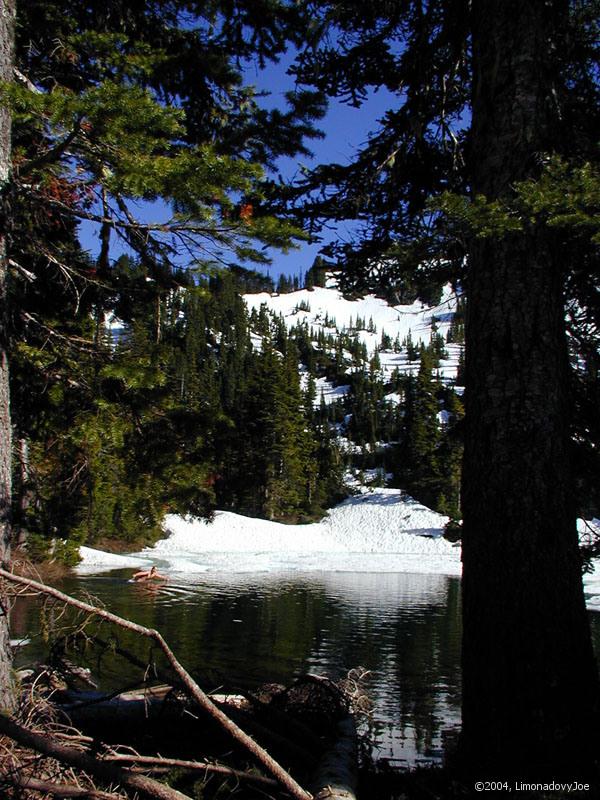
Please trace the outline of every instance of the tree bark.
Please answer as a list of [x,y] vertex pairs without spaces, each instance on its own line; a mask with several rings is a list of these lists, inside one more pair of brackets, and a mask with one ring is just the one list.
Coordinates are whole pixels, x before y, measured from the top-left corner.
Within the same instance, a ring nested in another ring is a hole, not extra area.
[[18,509],[17,513],[18,521],[13,516],[12,525],[12,544],[15,549],[21,548],[26,544],[28,536],[26,525],[26,515],[32,501],[31,478],[29,456],[29,442],[27,438],[20,437],[15,447],[18,464],[17,477],[18,475],[17,486],[13,486],[13,507]]
[[[565,332],[561,266],[550,231],[532,223],[521,233],[473,242],[467,283],[466,422],[463,479],[463,713],[462,754],[481,775],[554,774],[561,768],[573,776],[573,768],[588,756],[594,739],[592,726],[598,711],[598,680],[584,602],[569,462],[569,371]],[[542,153],[554,151],[560,132],[556,67],[560,33],[566,26],[567,3],[556,1],[473,0],[473,105],[471,166],[474,193],[509,200],[514,182],[539,175]]]
[[[10,556],[11,531],[10,514],[12,492],[11,471],[12,438],[9,393],[7,311],[7,274],[8,270],[7,233],[9,219],[7,198],[11,164],[11,115],[8,106],[0,103],[0,564],[9,562]],[[0,710],[14,708],[15,694],[11,674],[11,655],[8,626],[8,605],[5,597],[0,596]],[[7,83],[12,81],[14,42],[15,0],[3,0],[0,6],[0,82]]]

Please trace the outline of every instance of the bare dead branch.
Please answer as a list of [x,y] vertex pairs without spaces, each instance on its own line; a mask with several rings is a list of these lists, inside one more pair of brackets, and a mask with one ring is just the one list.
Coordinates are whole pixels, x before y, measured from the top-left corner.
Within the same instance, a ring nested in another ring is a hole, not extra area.
[[210,773],[234,777],[238,780],[256,784],[271,790],[279,786],[278,782],[273,779],[231,768],[223,765],[187,760],[181,759],[122,754],[115,754],[102,759],[107,762],[133,764],[148,767],[180,768],[186,770]]
[[46,333],[50,337],[55,338],[67,343],[71,347],[84,352],[93,352],[94,347],[92,342],[82,337],[71,335],[65,335],[60,333],[53,328],[46,325],[36,316],[27,312],[23,312],[21,316],[24,321],[34,324]]
[[[143,222],[139,220],[130,221],[111,216],[87,212],[54,198],[44,197],[44,202],[61,210],[75,217],[96,223],[100,225],[104,224],[116,229],[128,229],[143,232],[154,232],[168,234],[177,234],[183,232],[214,240],[227,245],[228,237],[240,231],[240,226],[236,223],[227,224],[223,222],[209,227],[196,222],[191,217],[187,220],[171,219],[165,222]],[[22,186],[30,192],[34,191],[33,186]]]
[[84,771],[112,785],[118,785],[132,789],[150,800],[191,800],[188,796],[161,783],[151,778],[137,774],[113,764],[105,763],[90,755],[77,749],[58,743],[47,734],[41,734],[33,732],[0,714],[0,732],[23,745],[71,766]]
[[17,774],[11,774],[7,775],[2,775],[3,779],[22,789],[27,789],[38,792],[44,793],[44,796],[50,796],[56,798],[89,798],[89,800],[115,800],[123,796],[110,792],[106,792],[95,789],[79,787],[71,784],[60,784],[49,781],[41,780],[32,776]]
[[42,93],[40,89],[34,85],[30,79],[25,75],[16,67],[13,66],[13,73],[16,82],[24,86],[32,92],[38,94]]
[[31,588],[81,610],[155,641],[161,650],[174,671],[187,695],[226,731],[232,738],[246,749],[288,792],[296,800],[311,800],[312,796],[297,783],[286,770],[212,702],[182,666],[160,633],[156,630],[150,629],[67,595],[53,588],[24,577],[15,575],[0,568],[0,577],[7,581]]

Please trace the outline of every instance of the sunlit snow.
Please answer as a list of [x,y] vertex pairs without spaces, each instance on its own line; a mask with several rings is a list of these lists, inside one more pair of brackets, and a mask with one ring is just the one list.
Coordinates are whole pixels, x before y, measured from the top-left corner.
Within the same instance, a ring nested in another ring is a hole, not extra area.
[[128,568],[139,568],[151,563],[146,559],[128,555],[120,555],[106,552],[83,546],[79,550],[82,561],[77,567],[78,574],[91,574],[115,569]]
[[[443,527],[448,518],[427,508],[399,490],[382,488],[363,489],[361,493],[349,498],[334,508],[320,522],[293,526],[219,510],[212,521],[168,514],[164,523],[166,538],[139,553],[125,556],[106,553],[85,547],[81,548],[82,563],[76,569],[81,575],[123,568],[135,569],[153,562],[170,574],[221,574],[301,572],[417,573],[461,576],[460,548],[443,539]],[[600,570],[596,559],[597,570],[583,577],[588,607],[600,611]],[[593,525],[600,530],[600,522],[594,519]]]
[[[434,307],[429,307],[419,301],[403,305],[390,305],[384,299],[371,295],[353,300],[346,299],[330,280],[328,288],[305,289],[283,294],[262,292],[243,296],[249,311],[259,311],[263,304],[276,316],[282,315],[288,329],[300,323],[311,329],[316,337],[321,328],[326,333],[336,334],[345,330],[366,345],[369,357],[373,356],[385,332],[393,342],[397,337],[401,344],[409,335],[416,346],[421,342],[428,345],[431,340],[433,322],[437,327],[438,332],[445,340],[457,305],[457,298],[449,285],[444,288],[440,304]],[[401,374],[416,373],[419,367],[419,361],[408,362],[406,350],[396,353],[387,350],[379,353],[382,375],[388,378],[396,368]],[[441,361],[437,371],[441,380],[455,381],[461,345],[449,343],[446,347],[448,358]],[[358,319],[376,330],[375,334],[364,329],[354,331]],[[336,397],[332,385],[328,384],[330,390],[324,391],[325,401],[330,402]],[[260,337],[253,337],[254,346],[260,348]]]

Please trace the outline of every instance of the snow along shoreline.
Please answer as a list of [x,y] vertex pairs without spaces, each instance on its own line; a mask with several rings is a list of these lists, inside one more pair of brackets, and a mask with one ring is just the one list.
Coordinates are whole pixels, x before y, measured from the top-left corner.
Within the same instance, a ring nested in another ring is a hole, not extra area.
[[[217,511],[212,521],[167,514],[164,523],[166,538],[138,553],[123,556],[81,547],[82,561],[76,572],[84,575],[124,568],[136,568],[154,563],[162,570],[177,574],[179,579],[209,573],[349,572],[438,574],[461,577],[460,547],[443,539],[443,528],[448,518],[428,508],[397,489],[376,488],[366,489],[335,507],[319,522],[301,525],[292,525],[246,517],[231,512]],[[600,611],[600,568],[584,578],[588,608]]]

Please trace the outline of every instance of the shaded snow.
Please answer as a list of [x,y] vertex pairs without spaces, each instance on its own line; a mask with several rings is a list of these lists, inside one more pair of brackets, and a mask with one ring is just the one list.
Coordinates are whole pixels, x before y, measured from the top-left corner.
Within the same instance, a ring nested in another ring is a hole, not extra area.
[[315,381],[316,389],[316,397],[314,403],[315,407],[319,407],[322,397],[327,406],[337,400],[341,400],[350,391],[350,385],[345,385],[335,386],[329,381],[325,377],[319,378]]
[[123,568],[137,568],[151,564],[147,558],[128,555],[125,556],[106,552],[83,546],[80,549],[81,563],[77,566],[76,571],[80,574],[94,574],[100,572]]

